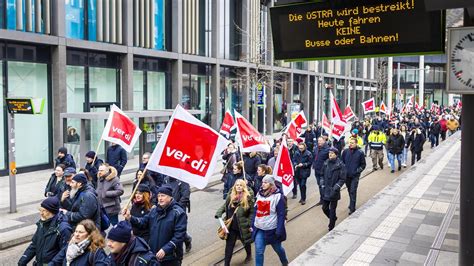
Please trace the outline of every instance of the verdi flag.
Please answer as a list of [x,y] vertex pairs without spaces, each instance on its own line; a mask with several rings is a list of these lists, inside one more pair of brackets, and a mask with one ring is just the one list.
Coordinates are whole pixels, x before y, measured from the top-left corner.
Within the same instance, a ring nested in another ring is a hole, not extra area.
[[337,140],[339,141],[340,139],[343,135],[345,131],[346,125],[346,123],[341,122],[337,122],[333,124],[332,133],[332,137]]
[[166,175],[170,176],[194,186],[202,190],[207,184],[210,176],[212,176],[217,163],[217,159],[228,144],[228,140],[213,129],[189,113],[179,105],[178,105],[174,111],[147,165],[147,169]]
[[110,142],[115,143],[123,147],[127,152],[131,152],[133,148],[141,133],[141,131],[137,125],[119,108],[114,104],[111,109],[108,119],[102,135],[102,139]]
[[283,192],[285,196],[293,189],[294,185],[294,171],[293,167],[288,148],[286,144],[286,139],[283,139],[282,144],[277,157],[275,164],[274,175],[276,180],[282,183]]
[[288,136],[290,138],[294,140],[295,140],[301,135],[303,127],[307,126],[307,120],[305,116],[303,111],[301,111],[295,118],[295,119],[291,121],[285,132]]
[[234,111],[235,117],[236,118],[237,132],[236,140],[239,142],[242,152],[263,152],[270,153],[270,146],[267,142],[264,136],[258,132],[258,130],[254,128],[252,124],[246,120],[243,116],[236,111]]
[[374,98],[372,98],[368,100],[361,103],[363,106],[364,114],[366,113],[375,112],[375,102]]
[[325,113],[323,113],[322,124],[323,125],[321,125],[324,130],[329,134],[331,130],[331,125]]
[[343,115],[335,98],[331,91],[330,93],[331,103],[331,122],[333,122],[340,121],[345,122]]
[[228,140],[230,138],[231,132],[235,127],[234,119],[230,111],[228,110],[227,110],[224,118],[219,132],[225,136]]
[[355,115],[353,111],[349,105],[347,106],[346,107],[344,111],[343,118],[345,121],[349,121],[351,119],[355,117]]

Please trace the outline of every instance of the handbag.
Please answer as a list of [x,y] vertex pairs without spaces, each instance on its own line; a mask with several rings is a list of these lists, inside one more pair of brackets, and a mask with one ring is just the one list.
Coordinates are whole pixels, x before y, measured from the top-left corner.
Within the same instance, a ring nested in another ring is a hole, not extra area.
[[[220,239],[225,240],[227,239],[228,234],[224,229],[223,227],[219,226],[217,230],[217,234]],[[226,228],[230,228],[229,227],[232,222],[233,218],[239,207],[238,205],[234,212],[232,216],[224,221],[224,224]]]

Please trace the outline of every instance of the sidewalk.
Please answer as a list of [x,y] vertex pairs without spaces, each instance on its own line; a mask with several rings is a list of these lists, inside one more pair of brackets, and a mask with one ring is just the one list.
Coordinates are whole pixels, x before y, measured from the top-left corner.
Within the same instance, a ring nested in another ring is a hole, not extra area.
[[[46,170],[27,173],[17,175],[17,213],[9,213],[9,191],[8,176],[4,176],[0,177],[0,195],[2,195],[0,203],[0,250],[8,248],[22,243],[29,242],[36,229],[36,223],[39,218],[38,210],[40,202],[45,199],[44,194],[44,189],[48,181],[53,169]],[[131,194],[132,183],[135,177],[135,173],[138,168],[138,158],[136,155],[133,160],[129,160],[121,176],[121,182],[124,186],[125,192],[122,198],[122,202],[126,202]],[[219,183],[221,177],[219,165],[214,174],[209,181],[208,187]],[[197,189],[192,188],[192,192]]]
[[457,265],[459,241],[459,191],[460,169],[460,133],[457,133],[444,142],[422,161],[404,173],[390,185],[341,223],[331,232],[326,235],[303,253],[290,264],[294,265],[346,265],[391,264],[414,265]]

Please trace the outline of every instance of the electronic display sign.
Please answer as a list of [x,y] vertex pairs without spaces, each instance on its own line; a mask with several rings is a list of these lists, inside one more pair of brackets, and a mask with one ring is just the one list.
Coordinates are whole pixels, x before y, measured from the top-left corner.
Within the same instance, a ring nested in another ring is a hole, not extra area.
[[290,60],[361,57],[393,55],[428,54],[443,53],[445,45],[445,16],[444,11],[425,11],[424,0],[404,0],[400,1],[392,0],[355,0],[351,1],[333,1],[309,3],[275,7],[271,8],[271,20],[275,60]]

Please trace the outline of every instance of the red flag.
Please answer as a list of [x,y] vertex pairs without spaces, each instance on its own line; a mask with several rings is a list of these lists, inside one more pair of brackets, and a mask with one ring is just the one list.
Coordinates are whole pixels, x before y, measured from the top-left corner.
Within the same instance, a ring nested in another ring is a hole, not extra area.
[[161,138],[151,156],[147,168],[153,171],[168,175],[201,189],[207,186],[209,177],[213,175],[217,160],[221,153],[227,146],[228,140],[213,129],[187,112],[182,107],[178,105],[175,110],[166,127]]
[[264,136],[259,133],[257,129],[254,128],[252,124],[247,121],[243,116],[236,111],[234,111],[235,115],[238,132],[236,138],[241,145],[241,151],[244,152],[260,152],[258,151],[269,153],[270,151],[270,147],[266,140]]
[[423,108],[424,107],[420,106],[419,105],[416,101],[415,104],[415,108],[417,111],[421,111]]
[[462,108],[462,101],[458,101],[457,106],[458,109]]
[[323,113],[322,123],[322,127],[328,134],[331,130],[331,125],[325,113]]
[[387,110],[387,106],[385,105],[383,101],[382,101],[380,105],[380,109],[379,107],[380,112],[383,112],[384,114],[388,114]]
[[293,189],[294,183],[294,171],[293,167],[288,148],[286,143],[286,139],[283,140],[275,164],[274,175],[276,180],[282,183],[283,192],[285,196]]
[[339,140],[343,135],[345,131],[346,123],[341,122],[337,122],[333,124],[332,133],[332,137],[337,140]]
[[363,102],[362,104],[363,106],[364,113],[374,112],[375,110],[375,102],[374,98],[372,98],[368,100]]
[[349,105],[347,106],[346,107],[344,111],[343,117],[345,121],[347,121],[355,117],[355,113],[354,115],[353,111]]
[[303,111],[301,111],[295,118],[295,119],[291,121],[285,132],[288,136],[290,138],[295,140],[300,136],[302,132],[302,128],[305,126],[307,126],[307,120],[305,116]]
[[102,139],[110,142],[115,143],[123,147],[127,152],[131,152],[133,148],[141,133],[139,127],[114,104],[111,109],[107,122],[102,135]]
[[227,110],[224,118],[219,132],[224,135],[228,140],[230,138],[231,132],[235,127],[235,125],[233,117],[229,110]]
[[332,92],[330,92],[331,104],[331,120],[332,122],[339,121],[345,122],[343,115]]

